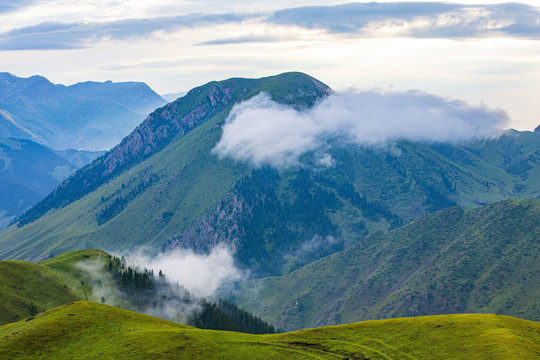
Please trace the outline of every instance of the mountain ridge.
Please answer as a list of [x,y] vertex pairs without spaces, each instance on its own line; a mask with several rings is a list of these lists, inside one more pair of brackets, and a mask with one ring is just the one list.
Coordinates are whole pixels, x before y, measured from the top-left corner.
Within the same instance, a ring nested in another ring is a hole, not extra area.
[[8,223],[43,198],[74,171],[98,156],[100,152],[90,152],[71,150],[59,152],[27,139],[10,139],[0,139],[0,189],[0,228],[6,227]]
[[191,295],[185,288],[168,280],[166,275],[161,272],[157,275],[132,263],[127,265],[125,259],[114,257],[98,249],[87,249],[67,252],[38,263],[31,263],[18,260],[0,261],[0,299],[3,305],[0,311],[0,325],[23,319],[66,304],[73,301],[90,300],[160,317],[165,319],[206,329],[231,330],[247,333],[276,333],[275,328],[225,300],[219,299],[209,300]]
[[9,137],[28,138],[57,150],[71,148],[91,150],[103,150],[115,144],[137,125],[150,111],[167,103],[145,84],[137,82],[104,83],[92,82],[80,83],[69,86],[53,84],[43,76],[35,75],[28,78],[17,77],[7,73],[0,73],[0,137]]

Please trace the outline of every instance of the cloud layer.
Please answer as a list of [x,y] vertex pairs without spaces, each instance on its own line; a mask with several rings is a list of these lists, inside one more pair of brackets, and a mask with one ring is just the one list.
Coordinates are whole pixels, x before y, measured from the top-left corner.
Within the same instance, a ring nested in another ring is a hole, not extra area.
[[222,157],[229,157],[241,162],[246,162],[256,167],[266,165],[278,167],[294,166],[300,164],[302,156],[312,152],[320,166],[331,166],[333,161],[327,151],[331,143],[354,144],[360,146],[387,146],[398,140],[458,143],[495,136],[509,119],[505,112],[481,107],[474,107],[460,101],[446,99],[425,93],[414,91],[399,93],[384,93],[372,91],[331,94],[311,109],[304,111],[299,111],[272,101],[269,95],[262,93],[235,106],[224,124],[222,137],[214,149],[214,153]]
[[[270,29],[280,26],[294,26],[306,29],[319,29],[335,35],[345,35],[363,38],[380,37],[446,38],[458,39],[496,36],[540,39],[540,10],[532,6],[518,3],[508,3],[492,5],[471,5],[437,2],[424,3],[414,2],[380,3],[351,3],[329,6],[305,6],[264,13],[237,13],[233,12],[213,14],[197,13],[168,16],[87,22],[45,22],[8,31],[0,34],[0,50],[59,49],[69,49],[85,47],[103,39],[112,39],[124,41],[135,38],[147,38],[159,33],[170,33],[183,28],[196,28],[227,24],[241,24],[246,21],[256,22]],[[290,39],[281,39],[270,33],[266,32],[261,34],[222,38],[201,42],[200,45],[220,45],[232,43],[285,41]],[[10,11],[34,3],[29,1],[16,5],[0,0],[0,12]]]
[[366,36],[397,36],[451,38],[467,38],[482,37],[494,35],[505,36],[513,36],[536,39],[540,39],[540,11],[536,8],[528,5],[516,3],[510,3],[491,5],[469,5],[437,2],[425,3],[416,2],[374,3],[351,3],[334,6],[318,6],[287,9],[275,12],[268,20],[277,24],[288,25],[294,25],[310,29],[321,29],[334,33],[351,33]]
[[12,30],[6,33],[1,34],[0,50],[56,49],[65,49],[86,47],[95,42],[103,39],[128,40],[135,38],[147,38],[158,32],[172,32],[182,28],[191,28],[209,25],[217,25],[225,23],[239,23],[248,15],[234,14],[190,14],[185,15],[142,19],[133,19],[103,22],[92,22],[88,23],[76,22],[69,23],[49,22]]

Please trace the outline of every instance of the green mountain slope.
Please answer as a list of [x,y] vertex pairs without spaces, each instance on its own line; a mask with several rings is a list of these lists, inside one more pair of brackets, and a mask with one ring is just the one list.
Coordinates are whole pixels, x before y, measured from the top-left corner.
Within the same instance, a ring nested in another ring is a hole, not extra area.
[[540,255],[540,200],[509,200],[466,211],[455,207],[427,215],[412,223],[389,232],[372,234],[350,249],[323,258],[285,276],[249,281],[236,301],[241,306],[286,330],[371,319],[469,312],[478,313],[499,313],[540,321],[540,263],[538,259]]
[[263,79],[233,79],[210,83],[194,89],[178,100],[156,111],[116,147],[90,165],[78,171],[45,199],[23,215],[18,224],[0,233],[0,258],[34,260],[46,258],[71,249],[94,247],[119,252],[144,244],[161,251],[186,246],[202,253],[219,243],[228,244],[235,251],[238,264],[249,269],[254,276],[280,275],[321,257],[351,246],[371,232],[396,227],[427,213],[457,204],[467,208],[508,198],[538,197],[540,133],[508,131],[500,138],[463,145],[448,145],[402,142],[395,145],[398,152],[349,146],[335,146],[328,151],[336,162],[334,167],[275,170],[267,168],[255,169],[227,159],[220,159],[211,152],[221,135],[221,127],[233,105],[262,91],[270,92],[274,100],[301,108],[310,106],[330,91],[325,85],[302,73],[288,73]]
[[374,321],[331,327],[327,327],[277,335],[254,335],[196,329],[105,305],[88,302],[77,302],[51,310],[38,316],[0,327],[0,358],[19,359],[92,359],[97,357],[120,359],[188,358],[193,359],[285,359],[403,359],[407,358],[416,359],[534,359],[540,357],[540,323],[496,315],[454,315]]

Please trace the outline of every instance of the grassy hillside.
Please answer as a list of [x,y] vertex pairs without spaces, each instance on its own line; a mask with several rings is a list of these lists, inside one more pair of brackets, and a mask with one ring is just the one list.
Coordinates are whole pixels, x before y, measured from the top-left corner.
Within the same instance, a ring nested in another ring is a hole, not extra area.
[[15,260],[16,261],[0,261],[0,302],[2,305],[0,308],[0,324],[3,324],[20,320],[43,311],[66,303],[72,301],[84,299],[71,288],[68,286],[62,277],[52,271],[35,264],[27,262]]
[[230,302],[221,299],[215,302],[193,296],[186,290],[177,284],[172,284],[166,280],[166,275],[154,276],[153,272],[126,265],[123,260],[96,249],[85,249],[65,253],[36,264],[20,261],[0,261],[0,301],[2,305],[0,312],[0,324],[13,322],[75,300],[89,299],[187,324],[206,329],[229,330],[258,334],[275,333],[275,328]]
[[314,329],[276,335],[252,335],[229,332],[200,330],[105,305],[85,301],[70,304],[51,310],[38,316],[0,327],[0,358],[19,359],[91,359],[95,358],[134,359],[182,358],[197,359],[285,359],[426,359],[537,359],[540,355],[540,323],[496,315],[449,315],[374,321]]
[[468,208],[508,198],[538,197],[540,133],[509,131],[500,138],[464,145],[447,145],[403,142],[396,144],[397,151],[336,146],[329,150],[336,163],[335,167],[281,170],[257,169],[226,159],[220,159],[211,152],[221,135],[221,127],[233,105],[262,91],[269,91],[275,100],[302,108],[310,105],[330,91],[325,85],[304,74],[289,73],[262,79],[232,79],[207,84],[193,90],[180,99],[156,111],[118,146],[68,179],[42,202],[26,213],[17,225],[0,232],[0,259],[43,259],[73,249],[92,247],[118,252],[147,244],[156,250],[168,250],[186,246],[202,253],[219,243],[229,244],[236,252],[236,262],[256,276],[281,275],[321,257],[352,246],[369,233],[399,226],[430,212],[457,204]]
[[24,261],[0,261],[0,302],[2,306],[0,310],[0,324],[17,321],[40,312],[74,301],[88,298],[99,301],[99,296],[92,293],[91,284],[91,276],[76,265],[85,260],[102,261],[110,260],[110,256],[101,250],[93,249],[82,250],[66,253],[39,263],[32,263]]
[[509,200],[466,211],[455,207],[427,215],[412,223],[389,232],[371,234],[352,248],[323,258],[285,276],[250,281],[244,286],[237,301],[241,306],[286,330],[371,319],[470,312],[479,313],[499,313],[540,321],[540,264],[538,260],[540,253],[540,200]]

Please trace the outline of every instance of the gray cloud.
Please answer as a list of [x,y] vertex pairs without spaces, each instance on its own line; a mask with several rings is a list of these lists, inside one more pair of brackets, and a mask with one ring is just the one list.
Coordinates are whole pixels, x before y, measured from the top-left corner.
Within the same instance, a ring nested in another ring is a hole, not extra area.
[[399,3],[355,3],[333,6],[323,6],[301,7],[278,11],[268,18],[269,22],[284,25],[294,25],[310,29],[323,29],[333,33],[354,33],[367,36],[381,34],[381,29],[386,26],[400,29],[395,35],[401,36],[424,37],[461,38],[489,36],[494,33],[536,39],[540,39],[540,11],[536,8],[525,4],[513,3],[490,5],[468,5],[441,3],[426,3],[403,2]]
[[410,21],[422,16],[434,16],[444,13],[457,10],[462,7],[456,4],[436,3],[421,3],[410,2],[406,3],[350,3],[332,6],[311,6],[285,9],[274,13],[267,21],[285,25],[295,25],[310,29],[325,29],[332,32],[355,32],[362,29],[371,23],[393,19],[399,19],[403,21]]
[[424,142],[443,142],[458,143],[496,136],[509,119],[505,112],[481,107],[472,107],[461,101],[451,100],[416,91],[397,93],[383,93],[372,91],[332,94],[307,111],[299,111],[272,101],[268,94],[262,93],[242,103],[235,105],[224,125],[222,137],[213,151],[221,157],[229,157],[256,167],[266,165],[281,167],[293,166],[301,164],[302,155],[313,153],[319,165],[326,167],[334,164],[327,150],[331,144],[337,142],[372,147],[387,147],[400,140],[406,140]]
[[148,37],[158,31],[170,32],[182,28],[194,28],[200,26],[237,22],[241,22],[251,15],[231,14],[193,14],[169,17],[121,20],[122,21],[82,23],[78,22],[70,23],[45,23],[13,30],[0,35],[0,50],[55,49],[64,49],[85,47],[96,41],[106,38],[121,40],[128,40],[134,38]]
[[467,5],[435,2],[429,3],[407,2],[397,3],[352,3],[334,6],[318,6],[291,8],[275,12],[267,21],[282,25],[294,25],[309,29],[322,29],[332,33],[352,33],[364,36],[385,35],[382,29],[387,26],[398,30],[392,36],[459,38],[479,37],[499,34],[536,39],[540,39],[540,11],[536,8],[525,4],[511,3],[492,5]]
[[9,12],[17,10],[21,8],[27,7],[35,3],[35,0],[0,0],[0,13]]
[[[361,37],[384,36],[399,36],[423,38],[470,38],[496,35],[519,37],[533,39],[540,39],[540,12],[538,8],[518,3],[509,3],[493,5],[469,5],[435,2],[428,3],[408,2],[396,3],[350,3],[332,6],[309,6],[280,10],[269,14],[237,13],[205,14],[197,13],[175,16],[103,22],[43,23],[10,31],[0,34],[0,50],[59,49],[70,49],[90,46],[93,42],[106,38],[125,40],[139,37],[148,37],[158,31],[168,32],[183,28],[193,28],[217,24],[236,23],[256,19],[264,23],[297,26],[309,29],[320,29],[336,34],[350,34]],[[242,36],[234,38],[222,38],[199,43],[196,45],[218,45],[253,42],[274,42],[282,39],[265,34],[257,36]],[[14,2],[0,1],[0,12],[10,11],[33,3],[32,1]],[[393,28],[392,32],[388,33],[386,28]]]

